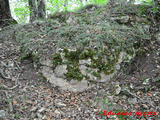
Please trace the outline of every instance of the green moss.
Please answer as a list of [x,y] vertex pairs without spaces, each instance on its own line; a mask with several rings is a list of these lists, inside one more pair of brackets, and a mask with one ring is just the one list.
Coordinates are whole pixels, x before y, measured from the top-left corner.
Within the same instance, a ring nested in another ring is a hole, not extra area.
[[30,57],[30,53],[21,53],[20,58],[21,56],[21,60],[24,60]]
[[100,78],[101,80],[101,76],[99,72],[95,71],[93,71],[92,74],[93,75],[96,77]]
[[79,61],[79,57],[81,52],[80,49],[78,49],[75,51],[69,51],[69,50],[65,48],[63,51],[65,53],[65,57],[68,61],[72,61],[76,62],[74,61],[78,62]]
[[60,54],[59,53],[55,53],[53,56],[52,61],[53,65],[53,69],[55,69],[57,66],[62,64],[62,59]]
[[80,55],[79,59],[86,59],[91,58],[91,60],[96,53],[96,51],[90,49],[86,49],[88,50],[83,51]]
[[81,72],[78,66],[75,66],[67,65],[67,71],[68,71],[65,75],[68,81],[69,80],[75,79],[80,81],[84,78],[82,77],[85,77]]

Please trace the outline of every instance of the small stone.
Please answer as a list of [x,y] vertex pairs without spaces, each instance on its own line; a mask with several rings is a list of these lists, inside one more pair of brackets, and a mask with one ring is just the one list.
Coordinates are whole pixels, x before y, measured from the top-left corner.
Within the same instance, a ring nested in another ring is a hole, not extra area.
[[136,104],[137,102],[137,98],[128,98],[128,102],[132,104]]
[[57,114],[61,114],[61,112],[57,110],[55,110],[54,113]]
[[118,85],[115,86],[115,92],[117,96],[121,91],[121,87]]
[[38,106],[36,106],[32,108],[31,111],[32,112],[37,110]]
[[45,66],[52,67],[53,65],[51,61],[52,60],[46,59],[48,60],[41,60],[40,63]]
[[0,110],[0,120],[2,119],[3,120],[5,118],[6,114],[7,113],[3,110]]
[[46,109],[44,107],[38,110],[39,114],[40,113],[44,111]]
[[14,62],[12,61],[8,61],[8,66],[10,67],[14,67]]
[[40,120],[42,117],[43,116],[39,113],[37,113],[37,116]]
[[125,95],[122,96],[123,99],[127,99],[127,96]]
[[45,114],[42,118],[42,120],[46,120],[47,118],[47,116]]
[[134,88],[132,82],[130,85],[131,90],[132,89]]
[[54,104],[58,107],[66,107],[66,104],[59,102]]
[[142,104],[143,108],[148,109],[148,106],[146,104]]
[[81,108],[79,106],[78,111],[81,111]]

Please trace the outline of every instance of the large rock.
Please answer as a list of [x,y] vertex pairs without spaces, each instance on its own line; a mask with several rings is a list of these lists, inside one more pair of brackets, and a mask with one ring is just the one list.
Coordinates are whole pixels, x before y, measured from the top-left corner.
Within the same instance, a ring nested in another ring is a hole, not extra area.
[[[67,90],[75,92],[82,92],[89,88],[90,88],[94,85],[89,85],[87,80],[78,81],[76,80],[71,80],[70,82],[63,78],[57,77],[56,76],[52,69],[52,68],[46,66],[42,66],[42,67],[41,71],[44,77],[46,77],[49,82],[54,85],[59,87],[63,90]],[[61,72],[60,74],[62,74]],[[62,71],[63,73],[63,70]]]
[[[65,64],[58,65],[53,71],[53,69],[51,60],[49,60],[41,61],[42,66],[40,71],[45,78],[52,84],[59,87],[63,90],[67,90],[75,92],[82,92],[94,86],[94,84],[89,84],[91,83],[88,81],[100,82],[106,82],[113,78],[114,76],[120,68],[120,64],[122,61],[125,54],[122,52],[121,51],[118,62],[116,63],[114,67],[115,71],[112,73],[108,75],[104,74],[103,72],[99,73],[97,72],[98,70],[97,68],[93,68],[95,69],[86,66],[86,64],[89,65],[91,65],[91,60],[90,58],[82,60],[79,60],[79,67],[80,71],[83,75],[87,75],[89,77],[89,81],[88,80],[86,77],[82,77],[84,78],[80,81],[73,79],[69,81],[67,80],[65,75],[67,72],[67,65]],[[62,54],[63,58],[62,56],[63,61],[67,61],[66,60],[63,53]],[[104,56],[104,61],[107,62],[107,60]],[[97,75],[97,76],[93,74],[94,71]],[[100,77],[96,77],[99,75],[100,75]],[[97,57],[96,55],[95,58]]]

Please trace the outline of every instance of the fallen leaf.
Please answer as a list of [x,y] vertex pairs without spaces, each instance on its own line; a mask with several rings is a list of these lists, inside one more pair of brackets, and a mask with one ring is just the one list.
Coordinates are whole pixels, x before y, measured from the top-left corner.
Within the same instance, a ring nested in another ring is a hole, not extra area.
[[17,101],[13,101],[13,105],[16,105],[17,103]]
[[152,93],[148,93],[148,96],[152,96]]

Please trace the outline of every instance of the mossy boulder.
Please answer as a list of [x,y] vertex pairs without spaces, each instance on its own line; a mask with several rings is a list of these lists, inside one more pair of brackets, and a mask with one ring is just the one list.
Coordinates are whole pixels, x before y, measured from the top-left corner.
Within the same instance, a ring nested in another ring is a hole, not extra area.
[[[115,54],[111,55],[110,56],[106,54],[104,50],[100,50],[100,51],[92,49],[88,49],[82,50],[79,49],[73,50],[65,48],[62,52],[54,54],[52,60],[53,66],[53,70],[57,75],[57,77],[62,77],[70,81],[71,80],[79,80],[77,81],[85,80],[101,82],[107,81],[109,79],[114,76],[118,69],[120,69],[119,65],[121,62],[123,58],[123,56],[122,52],[115,50]],[[108,75],[109,77],[109,78],[107,77]]]

